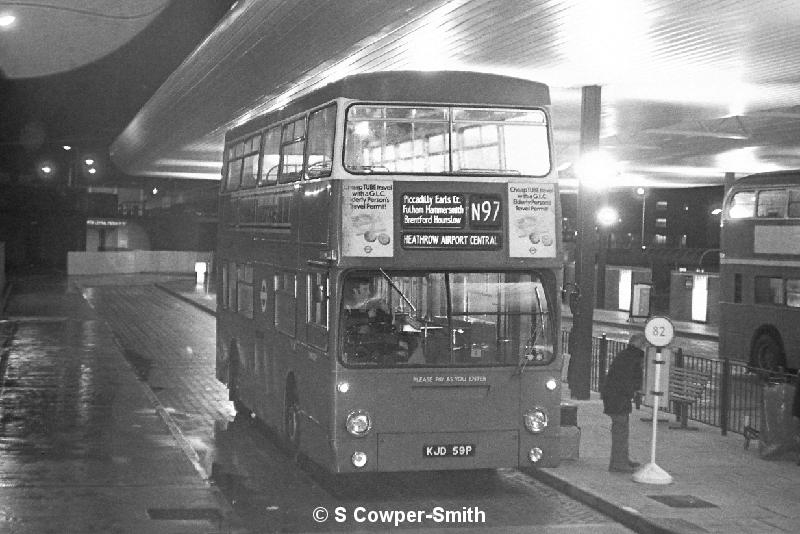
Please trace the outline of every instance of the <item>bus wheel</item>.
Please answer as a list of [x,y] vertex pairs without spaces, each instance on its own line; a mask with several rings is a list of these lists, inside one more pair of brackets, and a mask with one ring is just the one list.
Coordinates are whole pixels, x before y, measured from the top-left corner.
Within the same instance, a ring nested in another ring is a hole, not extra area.
[[283,429],[283,435],[286,448],[291,454],[295,454],[299,451],[300,435],[300,418],[297,394],[293,382],[287,382],[284,404]]
[[761,334],[755,339],[751,353],[751,364],[758,368],[772,371],[776,371],[785,367],[785,357],[780,342],[771,334],[766,332]]

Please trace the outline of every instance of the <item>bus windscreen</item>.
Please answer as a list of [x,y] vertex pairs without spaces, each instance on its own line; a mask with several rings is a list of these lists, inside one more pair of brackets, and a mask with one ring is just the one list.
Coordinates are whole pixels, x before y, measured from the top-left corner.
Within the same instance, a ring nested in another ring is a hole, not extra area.
[[541,279],[534,273],[478,272],[387,272],[380,270],[354,272],[345,277],[341,318],[342,362],[345,366],[366,367],[420,366],[447,367],[484,366],[511,366],[526,362],[537,365],[550,363],[554,357],[554,339],[553,322]]

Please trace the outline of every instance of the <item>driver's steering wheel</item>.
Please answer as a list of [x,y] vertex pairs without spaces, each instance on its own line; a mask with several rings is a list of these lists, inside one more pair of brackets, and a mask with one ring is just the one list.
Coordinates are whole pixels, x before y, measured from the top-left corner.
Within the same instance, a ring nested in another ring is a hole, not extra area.
[[362,362],[373,362],[388,365],[401,361],[405,361],[408,357],[398,353],[400,342],[397,330],[386,313],[381,313],[372,318],[367,322],[360,322],[345,328],[344,341],[345,350],[349,352],[355,361]]

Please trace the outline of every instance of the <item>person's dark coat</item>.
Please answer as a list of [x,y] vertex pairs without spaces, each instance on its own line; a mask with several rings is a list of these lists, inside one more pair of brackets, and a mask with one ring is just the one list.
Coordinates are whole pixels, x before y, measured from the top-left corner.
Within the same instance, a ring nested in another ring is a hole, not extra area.
[[628,347],[616,355],[610,367],[601,393],[604,405],[604,413],[612,415],[630,414],[632,410],[631,403],[634,397],[635,392],[641,388],[644,354],[643,350],[629,344]]

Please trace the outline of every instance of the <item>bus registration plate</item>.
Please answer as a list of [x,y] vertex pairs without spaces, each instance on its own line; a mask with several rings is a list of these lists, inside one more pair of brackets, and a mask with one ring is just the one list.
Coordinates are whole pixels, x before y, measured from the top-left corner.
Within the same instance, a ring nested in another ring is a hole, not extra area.
[[448,444],[444,445],[423,445],[423,457],[427,457],[431,458],[438,457],[461,457],[474,456],[476,448],[474,444]]

